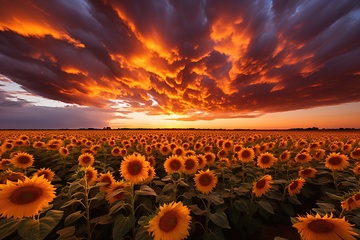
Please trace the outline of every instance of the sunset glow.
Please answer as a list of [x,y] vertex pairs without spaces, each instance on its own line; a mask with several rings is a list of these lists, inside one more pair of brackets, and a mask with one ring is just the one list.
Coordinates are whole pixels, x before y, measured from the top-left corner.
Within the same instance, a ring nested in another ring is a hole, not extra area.
[[115,128],[177,128],[276,129],[317,127],[322,128],[360,128],[360,31],[360,4],[355,1],[290,1],[285,3],[277,0],[247,1],[228,0],[224,1],[86,1],[0,1],[0,111],[0,129],[15,128],[101,128],[108,126]]

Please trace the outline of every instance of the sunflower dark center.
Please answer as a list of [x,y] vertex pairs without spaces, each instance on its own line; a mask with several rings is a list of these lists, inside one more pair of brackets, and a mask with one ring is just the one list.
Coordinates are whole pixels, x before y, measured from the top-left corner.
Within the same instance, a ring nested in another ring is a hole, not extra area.
[[261,158],[261,162],[264,164],[266,164],[270,162],[271,160],[269,156],[264,156]]
[[200,185],[205,186],[207,186],[211,184],[212,180],[211,176],[208,174],[203,174],[199,177],[199,181]]
[[340,165],[342,162],[342,158],[338,156],[333,156],[335,157],[332,157],[328,160],[329,164],[334,165]]
[[22,164],[26,164],[30,162],[30,158],[27,156],[21,156],[18,158],[18,162]]
[[329,233],[333,231],[334,227],[334,225],[332,223],[322,219],[316,219],[308,224],[308,228],[312,231],[318,233]]
[[293,190],[297,188],[299,184],[299,182],[298,181],[294,181],[290,186],[290,189]]
[[159,223],[159,227],[162,231],[167,232],[169,232],[176,228],[178,222],[178,218],[176,213],[172,211],[168,211],[170,212],[166,212],[160,219]]
[[298,157],[299,160],[301,161],[306,160],[307,156],[304,154],[300,154]]
[[195,162],[191,159],[189,159],[185,161],[185,168],[188,170],[193,169],[195,165]]
[[231,143],[227,142],[224,144],[225,149],[226,148],[230,148],[231,147]]
[[128,166],[128,172],[132,175],[137,175],[141,172],[142,168],[142,164],[138,161],[132,161],[134,162],[130,162]]
[[248,158],[250,155],[250,151],[246,150],[244,151],[243,151],[241,155],[243,159],[244,158]]
[[181,149],[177,149],[175,152],[176,155],[181,155],[182,154],[182,150]]
[[85,163],[89,163],[91,160],[92,159],[88,156],[84,156],[86,157],[83,157],[82,161]]
[[121,151],[117,148],[116,148],[112,151],[116,154],[117,154]]
[[356,150],[351,153],[355,156],[360,156],[360,150]]
[[302,171],[302,174],[306,175],[310,175],[312,173],[312,169],[306,169]]
[[27,187],[22,187],[14,191],[10,196],[10,201],[15,204],[20,205],[22,205],[30,203],[35,201],[39,198],[40,198],[42,194],[42,190],[39,188],[32,186],[25,186]]
[[256,183],[256,187],[257,189],[261,189],[265,187],[266,181],[266,179],[262,179],[260,180]]
[[178,160],[173,160],[172,162],[171,160],[170,166],[172,170],[176,170],[175,171],[180,169],[181,165],[180,161]]

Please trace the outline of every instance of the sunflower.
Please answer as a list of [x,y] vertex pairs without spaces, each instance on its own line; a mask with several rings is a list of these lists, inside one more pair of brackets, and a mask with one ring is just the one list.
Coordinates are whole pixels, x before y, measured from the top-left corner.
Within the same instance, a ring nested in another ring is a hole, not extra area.
[[281,162],[285,162],[289,160],[291,155],[290,151],[286,150],[284,151],[280,154],[279,158]]
[[203,144],[202,143],[198,141],[198,143],[197,141],[194,145],[194,149],[195,151],[199,151],[203,148]]
[[218,151],[216,155],[217,155],[218,159],[224,158],[227,157],[228,153],[226,150],[222,149]]
[[227,140],[223,142],[222,147],[225,151],[229,151],[233,149],[233,141],[229,140]]
[[224,157],[224,158],[219,159],[217,166],[217,167],[219,170],[223,170],[223,169],[231,166],[230,160],[228,158]]
[[257,181],[256,180],[253,184],[253,192],[256,197],[259,197],[266,193],[266,192],[270,190],[271,186],[272,176],[270,175],[265,175]]
[[27,153],[23,152],[19,152],[11,158],[11,163],[16,167],[20,168],[24,168],[25,169],[29,167],[33,164],[34,160],[33,155],[31,155]]
[[44,178],[51,182],[53,179],[55,174],[51,169],[47,168],[45,169],[46,168],[41,168],[36,172],[33,174],[39,176],[37,177],[44,176]]
[[2,217],[11,218],[12,216],[15,218],[31,217],[37,214],[51,203],[55,197],[55,187],[48,181],[43,177],[34,176],[31,179],[26,176],[24,181],[20,181],[20,180],[16,183],[9,181],[5,184],[0,184],[0,213]]
[[325,155],[325,150],[323,149],[319,149],[319,151],[318,149],[313,157],[314,159],[319,161],[323,159],[324,159]]
[[325,161],[325,166],[331,170],[341,170],[346,168],[349,164],[347,155],[342,154],[338,153],[332,153],[330,154],[329,154]]
[[264,169],[266,168],[270,168],[275,162],[277,160],[272,153],[266,152],[267,153],[262,153],[258,156],[257,161],[257,163],[259,167]]
[[139,155],[141,154],[134,153],[134,154],[126,156],[121,163],[120,171],[123,178],[133,184],[135,184],[139,183],[148,177],[148,172],[149,162],[145,160],[145,156]]
[[299,152],[295,157],[295,161],[300,163],[302,164],[310,162],[312,158],[307,152]]
[[36,149],[40,149],[44,147],[45,147],[45,143],[40,141],[35,141],[34,143],[33,141],[32,147]]
[[209,194],[215,187],[218,181],[218,180],[214,172],[208,169],[205,171],[201,170],[196,174],[194,178],[195,184],[197,190],[204,194]]
[[322,218],[317,212],[315,216],[309,214],[305,217],[297,217],[298,222],[293,224],[293,225],[298,231],[301,236],[301,239],[306,240],[320,240],[337,239],[356,240],[355,236],[359,236],[359,234],[353,231],[351,227],[352,225],[347,221],[343,218],[334,218],[331,212],[330,216],[326,215]]
[[152,147],[151,145],[145,145],[144,150],[145,148],[145,154],[147,155],[151,155],[152,153],[153,148]]
[[60,147],[59,149],[59,153],[62,157],[66,157],[69,153],[69,149],[64,147]]
[[171,174],[175,172],[179,172],[181,171],[183,167],[182,168],[183,163],[182,158],[181,156],[173,155],[172,155],[165,160],[164,164],[164,168],[167,173],[167,174]]
[[253,149],[251,148],[242,148],[238,153],[238,155],[237,155],[240,161],[245,162],[250,162],[254,159],[255,155],[255,153]]
[[205,153],[212,152],[213,147],[210,145],[205,145],[207,146],[203,147],[202,152]]
[[293,195],[299,194],[305,182],[305,179],[304,179],[300,177],[300,178],[297,179],[293,181],[289,184],[288,184],[287,188],[290,196],[295,196]]
[[148,161],[151,167],[152,165],[154,167],[156,164],[156,160],[154,156],[147,156],[146,159],[146,161]]
[[172,153],[177,156],[185,156],[185,149],[182,147],[181,146],[177,146],[177,147],[173,149]]
[[92,185],[96,182],[97,178],[98,172],[97,170],[90,166],[86,167],[83,168],[83,169],[85,172],[87,185]]
[[23,173],[17,172],[13,172],[13,171],[9,169],[2,173],[0,179],[0,184],[6,184],[7,181],[18,182],[18,180],[23,181],[25,180],[25,175]]
[[196,156],[190,156],[182,158],[182,172],[186,173],[187,174],[195,174],[199,166],[198,159]]
[[116,156],[120,156],[120,149],[117,145],[116,147],[112,148],[111,153],[112,155],[116,157]]
[[100,191],[105,192],[111,187],[111,185],[115,183],[115,180],[113,174],[109,171],[106,173],[102,173],[98,179],[97,181],[101,183],[108,183],[105,185],[100,187]]
[[110,187],[106,193],[106,197],[105,197],[109,204],[111,204],[115,202],[115,201],[122,200],[124,197],[127,191],[127,189],[129,186],[130,185],[126,182],[122,181],[118,182],[114,182]]
[[354,149],[350,154],[350,157],[357,160],[360,160],[360,148],[358,148]]
[[200,154],[198,155],[196,155],[198,162],[198,169],[202,169],[206,166],[206,162],[207,163],[205,158],[204,155]]
[[353,168],[354,175],[360,175],[360,165],[358,165]]
[[148,171],[148,177],[143,180],[142,183],[146,183],[150,182],[154,178],[156,174],[155,169],[153,166],[149,166]]
[[299,177],[306,178],[315,178],[315,175],[317,171],[315,168],[310,167],[302,170],[298,170],[300,171],[298,173]]
[[347,211],[351,210],[356,209],[359,207],[357,203],[354,199],[354,196],[351,196],[345,199],[345,200],[341,202],[341,206],[343,210]]
[[171,151],[171,149],[168,145],[162,144],[159,149],[159,152],[162,154],[160,155],[167,156]]
[[206,158],[206,163],[208,166],[212,165],[215,161],[216,157],[214,153],[210,152],[208,152],[204,154],[205,160]]
[[2,159],[0,162],[0,170],[6,170],[9,166],[11,163],[11,159]]
[[78,164],[81,166],[85,167],[93,165],[93,164],[95,160],[94,155],[93,155],[89,153],[85,153],[81,154],[78,158]]
[[189,231],[190,227],[189,225],[191,220],[190,211],[188,207],[184,206],[182,202],[171,202],[171,203],[160,206],[158,213],[149,221],[146,227],[149,233],[153,236],[154,240],[179,240],[187,238],[189,235]]

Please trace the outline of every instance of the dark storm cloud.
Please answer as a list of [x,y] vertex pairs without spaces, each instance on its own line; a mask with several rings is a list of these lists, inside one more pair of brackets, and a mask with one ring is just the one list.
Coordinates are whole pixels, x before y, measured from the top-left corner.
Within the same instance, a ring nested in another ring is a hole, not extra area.
[[[230,0],[172,1],[168,0],[128,1],[19,1],[1,2],[0,11],[0,73],[34,94],[71,104],[108,108],[115,99],[127,104],[126,111],[143,111],[150,115],[176,113],[190,116],[180,120],[189,120],[257,116],[248,113],[253,111],[260,114],[360,101],[360,47],[360,2],[351,0],[345,1],[326,0],[314,1],[248,0],[244,1]],[[22,99],[11,104],[22,104]],[[2,97],[1,103],[7,102]]]

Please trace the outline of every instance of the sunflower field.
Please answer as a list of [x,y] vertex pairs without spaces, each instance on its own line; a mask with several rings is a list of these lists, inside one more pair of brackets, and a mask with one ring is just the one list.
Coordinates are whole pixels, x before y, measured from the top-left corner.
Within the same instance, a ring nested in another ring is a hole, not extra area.
[[33,130],[14,131],[5,130],[0,133],[0,239],[64,239],[68,240],[85,239],[146,239],[165,240],[190,239],[251,239],[264,240],[268,239],[285,240],[360,239],[360,131],[254,131],[216,130]]

